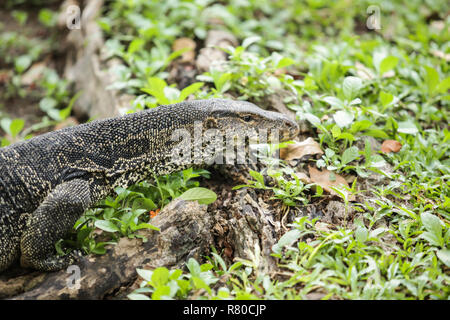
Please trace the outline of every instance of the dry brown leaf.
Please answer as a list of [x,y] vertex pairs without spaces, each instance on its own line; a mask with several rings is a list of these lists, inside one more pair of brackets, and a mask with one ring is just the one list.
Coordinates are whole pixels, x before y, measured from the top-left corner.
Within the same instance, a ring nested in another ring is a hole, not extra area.
[[184,52],[181,56],[181,62],[194,62],[195,58],[195,53],[196,43],[192,39],[184,37],[185,38],[180,38],[175,40],[172,47],[173,50],[176,51],[186,48],[189,48],[190,50]]
[[[326,169],[324,169],[321,171],[312,166],[308,166],[309,174],[312,182],[317,184],[323,188],[324,190],[333,195],[339,195],[335,191],[330,188],[333,187],[338,187],[342,185],[349,187],[347,181],[341,176],[334,173],[335,179],[334,181],[330,180],[330,176],[331,172]],[[354,201],[356,196],[353,195],[349,195],[349,200]],[[345,189],[342,191],[348,193]]]
[[324,232],[330,232],[331,230],[330,225],[324,222],[317,222],[314,226],[316,230]]
[[384,153],[388,153],[393,152],[395,153],[401,150],[402,144],[399,142],[395,140],[386,140],[382,143],[381,150]]
[[441,20],[435,20],[430,23],[430,27],[436,29],[437,31],[441,31],[443,30],[445,26],[445,22]]
[[11,72],[8,70],[0,70],[0,84],[2,83],[6,83],[10,80],[11,76]]
[[54,130],[58,130],[64,128],[78,125],[79,123],[77,119],[75,117],[71,116],[67,118],[64,121],[60,122],[56,125],[55,124]]
[[435,56],[439,58],[443,59],[447,61],[450,61],[450,54],[447,54],[440,50],[431,50],[431,53]]
[[381,76],[384,78],[390,78],[395,76],[395,72],[392,70],[386,72]]
[[289,145],[285,148],[280,149],[280,158],[286,160],[300,159],[306,155],[324,154],[324,153],[321,149],[319,143],[310,137],[305,140],[301,142],[294,141],[294,143]]

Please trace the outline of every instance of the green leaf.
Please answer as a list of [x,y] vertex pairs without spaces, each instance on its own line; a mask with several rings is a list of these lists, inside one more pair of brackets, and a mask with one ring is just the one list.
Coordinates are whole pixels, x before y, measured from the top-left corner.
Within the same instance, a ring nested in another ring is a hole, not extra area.
[[57,105],[57,101],[54,99],[50,97],[44,97],[44,98],[40,100],[39,105],[41,110],[47,113],[48,113],[49,110],[54,109]]
[[96,220],[94,224],[96,227],[102,230],[109,232],[117,232],[121,230],[111,221],[107,220]]
[[371,127],[373,123],[369,120],[362,120],[360,121],[354,122],[351,127],[350,131],[354,133],[362,131],[364,131],[370,127]]
[[397,66],[399,60],[397,57],[393,56],[388,56],[381,61],[379,69],[380,75],[382,75],[389,71],[393,69]]
[[28,15],[25,11],[17,10],[13,10],[11,13],[11,14],[14,18],[20,25],[24,25],[25,24],[28,17]]
[[184,53],[193,49],[186,47],[173,52],[173,53],[170,54],[166,61],[166,63],[171,63],[169,62],[177,58],[183,54]]
[[359,151],[356,145],[345,150],[342,156],[341,161],[342,165],[345,165],[354,160],[358,158],[359,158]]
[[6,138],[2,138],[1,141],[1,147],[4,147],[10,145],[11,142],[7,139]]
[[12,137],[16,137],[19,132],[23,129],[25,122],[23,119],[16,119],[12,120],[8,118],[4,118],[0,121],[0,125],[2,129]]
[[242,45],[242,46],[244,49],[248,47],[252,44],[257,42],[261,40],[261,37],[259,36],[252,36],[243,40]]
[[174,269],[176,270],[171,270],[171,272],[169,278],[171,280],[175,280],[179,279],[182,275],[182,270],[178,269]]
[[221,76],[220,77],[216,77],[216,76],[213,78],[214,84],[215,85],[217,90],[222,93],[226,92],[231,86],[232,85],[228,82],[231,80],[232,74],[230,73],[223,73],[219,75]]
[[133,54],[135,52],[141,49],[145,42],[145,40],[140,38],[135,38],[130,44],[128,48],[128,52],[129,54]]
[[442,81],[441,81],[436,90],[436,91],[440,93],[444,93],[450,89],[450,77],[447,77],[447,78]]
[[366,166],[369,166],[371,162],[372,156],[372,151],[371,144],[369,140],[370,139],[365,139],[364,158],[365,156],[366,163],[365,161]]
[[385,139],[389,138],[389,137],[385,131],[378,129],[372,129],[367,131],[366,130],[365,134],[372,137]]
[[344,95],[347,100],[351,100],[356,97],[362,87],[362,81],[361,79],[357,77],[349,76],[344,79],[343,86],[343,91]]
[[344,102],[339,99],[335,97],[329,96],[324,98],[321,100],[329,104],[333,107],[342,108],[344,108]]
[[141,276],[144,280],[149,281],[151,281],[152,276],[153,272],[152,270],[148,270],[142,269],[137,268],[136,270],[139,276]]
[[48,115],[54,120],[58,121],[62,121],[67,118],[70,114],[71,110],[71,106],[69,106],[65,108],[60,110],[58,109],[49,109],[47,112]]
[[143,229],[148,229],[157,231],[161,231],[159,230],[161,229],[151,224],[147,223],[141,223],[139,224],[135,227],[133,231]]
[[263,186],[265,185],[264,180],[264,176],[260,173],[256,171],[252,170],[249,171],[250,176],[254,178],[259,184]]
[[186,265],[191,274],[195,276],[200,276],[201,272],[201,268],[199,264],[195,259],[191,258],[190,258],[187,263]]
[[143,294],[135,293],[130,293],[132,294],[128,294],[127,297],[131,300],[152,300],[149,297]]
[[25,121],[22,119],[15,119],[11,121],[9,129],[10,129],[10,133],[12,137],[16,137],[18,134],[23,128],[25,124]]
[[196,187],[188,190],[183,193],[179,198],[190,201],[195,200],[196,200],[201,204],[209,204],[214,202],[217,198],[217,197],[216,193],[211,190],[201,187]]
[[424,233],[420,234],[419,238],[425,239],[427,241],[432,245],[435,246],[440,246],[441,244],[440,238],[437,237],[434,233],[428,232],[422,232]]
[[352,135],[352,134],[348,132],[344,132],[339,135],[337,139],[339,140],[341,139],[345,139],[350,141],[354,141],[355,139],[354,135]]
[[180,101],[180,92],[177,88],[173,87],[167,86],[163,89],[163,93],[165,97],[166,98],[167,98],[169,104],[176,103]]
[[148,210],[148,211],[153,210],[157,208],[156,204],[154,203],[152,199],[148,198],[139,198],[135,200],[134,201],[132,207],[133,209],[142,208]]
[[41,23],[47,27],[52,27],[56,25],[57,21],[57,13],[51,10],[47,9],[41,9],[39,12],[38,18]]
[[336,138],[340,136],[341,134],[341,130],[338,125],[335,124],[332,128],[331,131],[333,138]]
[[204,263],[206,264],[203,264],[200,266],[201,270],[201,272],[205,272],[210,270],[214,268],[214,266],[213,265],[209,263]]
[[170,296],[171,290],[169,286],[158,286],[155,290],[152,295],[152,300],[160,300],[165,297],[170,298]]
[[294,64],[295,61],[294,60],[290,58],[285,57],[280,60],[279,60],[277,65],[276,66],[277,69],[283,68],[288,66]]
[[359,242],[364,243],[368,238],[369,233],[367,229],[364,227],[359,226],[356,230],[355,233],[355,239]]
[[205,289],[210,295],[212,292],[211,290],[204,280],[197,276],[194,276],[190,279],[192,280],[194,285],[196,289]]

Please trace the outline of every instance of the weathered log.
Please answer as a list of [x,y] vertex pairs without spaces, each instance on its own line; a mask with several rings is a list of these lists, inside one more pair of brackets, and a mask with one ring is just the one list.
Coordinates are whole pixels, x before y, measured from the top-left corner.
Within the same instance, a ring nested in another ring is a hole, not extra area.
[[[122,238],[117,245],[112,245],[106,254],[99,256],[91,255],[85,258],[81,262],[67,270],[51,273],[41,273],[37,272],[6,281],[0,281],[0,290],[5,293],[13,287],[27,291],[10,298],[17,299],[103,299],[113,295],[119,290],[132,284],[137,278],[136,268],[176,267],[180,268],[191,256],[199,260],[202,254],[207,252],[213,241],[211,232],[213,216],[207,212],[207,206],[199,204],[195,201],[185,201],[177,198],[167,206],[152,220],[152,224],[160,228],[160,232],[149,230],[140,230],[139,234],[146,237],[148,241],[144,242],[140,239],[134,239]],[[80,276],[79,281],[75,278],[78,271]],[[23,277],[27,280],[27,285],[23,285]],[[17,284],[22,282],[22,288]]]

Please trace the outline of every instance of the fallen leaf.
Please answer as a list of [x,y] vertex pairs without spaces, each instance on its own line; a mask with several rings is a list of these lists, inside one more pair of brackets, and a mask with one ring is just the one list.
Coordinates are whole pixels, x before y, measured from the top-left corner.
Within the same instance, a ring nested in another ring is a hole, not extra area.
[[172,48],[175,52],[182,49],[189,48],[190,50],[184,52],[181,56],[181,62],[193,62],[195,59],[195,52],[196,44],[193,40],[189,38],[184,37],[175,40]]
[[393,152],[395,153],[401,150],[402,144],[399,142],[395,140],[386,140],[382,143],[381,150],[384,153],[388,153]]
[[355,64],[356,72],[358,77],[365,80],[371,80],[375,78],[374,74],[371,70],[361,63],[357,61]]
[[[347,182],[344,177],[334,173],[335,179],[332,180],[332,172],[325,169],[321,171],[312,166],[308,166],[311,182],[315,183],[322,187],[324,190],[333,195],[339,195],[335,191],[330,188],[333,187],[338,187],[343,185],[349,187]],[[355,201],[355,196],[350,194],[349,199],[351,201]],[[342,191],[348,193],[345,189]]]
[[0,84],[2,83],[6,83],[10,81],[11,75],[10,71],[8,70],[0,70]]
[[435,20],[437,21],[433,21],[430,23],[430,27],[436,29],[437,31],[441,31],[443,30],[445,26],[445,22],[441,20]]
[[294,143],[289,145],[285,148],[280,149],[280,158],[286,160],[300,159],[307,155],[323,154],[324,153],[321,149],[319,143],[310,137],[305,140],[301,142],[294,141]]
[[41,78],[46,68],[46,63],[44,62],[40,62],[33,64],[33,66],[21,76],[21,83],[26,86],[30,86],[31,85]]
[[236,47],[239,43],[233,34],[227,31],[221,30],[210,30],[207,35],[206,40],[205,38],[204,48],[200,49],[199,54],[197,58],[196,63],[197,70],[201,73],[209,71],[211,67],[218,70],[223,71],[225,61],[227,60],[227,56],[226,52],[218,48],[226,48],[230,46]]
[[233,250],[230,245],[225,244],[225,247],[224,252],[226,256],[230,259],[232,258],[233,254]]

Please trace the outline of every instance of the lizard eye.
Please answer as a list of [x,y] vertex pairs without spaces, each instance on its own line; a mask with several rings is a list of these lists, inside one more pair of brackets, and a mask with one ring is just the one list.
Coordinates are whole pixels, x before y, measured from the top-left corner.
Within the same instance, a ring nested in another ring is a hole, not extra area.
[[252,118],[251,117],[250,115],[247,115],[243,117],[243,120],[246,122],[250,122]]

